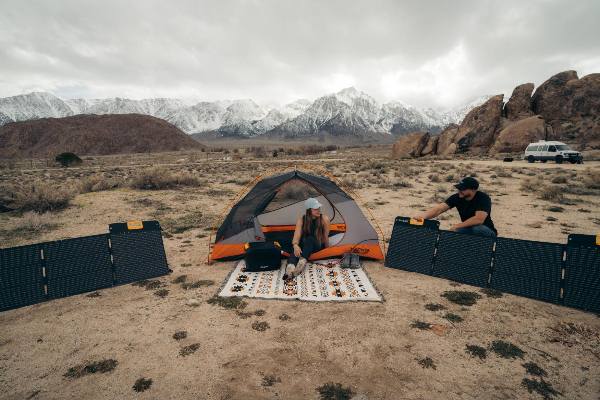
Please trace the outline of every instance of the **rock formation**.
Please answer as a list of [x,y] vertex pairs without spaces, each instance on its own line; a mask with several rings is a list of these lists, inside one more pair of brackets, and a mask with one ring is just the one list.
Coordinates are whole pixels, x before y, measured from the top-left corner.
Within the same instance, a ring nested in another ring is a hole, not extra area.
[[533,83],[526,83],[518,86],[514,89],[508,102],[503,107],[503,95],[492,96],[483,104],[471,110],[459,125],[449,125],[438,135],[431,136],[422,132],[407,139],[401,138],[394,147],[393,155],[399,154],[406,156],[441,155],[445,156],[457,153],[480,154],[521,153],[529,143],[542,139],[562,141],[578,149],[600,149],[600,74],[590,74],[580,79],[575,71],[565,71],[553,76],[538,87],[532,95]]
[[423,149],[427,146],[430,139],[429,133],[423,132],[414,132],[401,137],[398,141],[394,143],[392,153],[394,158],[418,157],[422,155]]
[[531,97],[534,87],[534,83],[526,83],[516,87],[513,91],[511,96],[504,108],[505,117],[510,120],[517,120],[521,118],[526,118],[533,115],[533,112],[531,108]]

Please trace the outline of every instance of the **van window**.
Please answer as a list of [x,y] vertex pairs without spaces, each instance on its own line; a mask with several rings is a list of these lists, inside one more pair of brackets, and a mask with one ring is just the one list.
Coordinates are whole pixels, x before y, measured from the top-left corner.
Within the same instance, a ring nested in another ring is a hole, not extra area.
[[557,150],[561,151],[570,150],[570,148],[566,145],[558,145],[556,146]]
[[556,152],[556,146],[550,145],[548,149],[548,152]]
[[533,152],[538,151],[539,147],[540,146],[532,146],[531,151]]
[[548,151],[548,145],[544,145],[540,147],[542,148],[540,149],[539,150],[539,151],[543,151],[544,152]]

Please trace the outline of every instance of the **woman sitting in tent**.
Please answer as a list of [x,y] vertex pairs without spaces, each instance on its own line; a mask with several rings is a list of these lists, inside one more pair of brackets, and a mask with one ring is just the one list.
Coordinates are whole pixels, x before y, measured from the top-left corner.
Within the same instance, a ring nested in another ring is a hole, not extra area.
[[286,273],[283,279],[290,279],[301,274],[305,267],[308,259],[310,255],[328,246],[328,240],[330,229],[330,221],[328,217],[321,213],[321,205],[317,199],[310,198],[305,201],[305,214],[299,217],[297,221],[292,242],[293,246],[293,254],[289,257],[286,269]]

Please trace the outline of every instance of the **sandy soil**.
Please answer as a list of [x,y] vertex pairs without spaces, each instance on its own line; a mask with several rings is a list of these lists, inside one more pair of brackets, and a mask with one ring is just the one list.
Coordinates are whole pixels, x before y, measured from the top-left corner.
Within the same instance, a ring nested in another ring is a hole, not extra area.
[[[544,398],[522,386],[523,378],[547,382],[565,399],[598,399],[600,395],[600,318],[594,314],[509,295],[495,298],[484,295],[471,307],[455,305],[439,295],[448,290],[468,290],[480,293],[480,289],[426,276],[386,268],[375,262],[365,262],[369,275],[387,301],[367,304],[343,303],[325,304],[247,299],[243,313],[208,303],[233,267],[233,263],[206,264],[209,229],[241,188],[259,172],[267,172],[274,164],[266,160],[219,162],[175,154],[141,157],[148,165],[164,164],[174,171],[187,170],[203,178],[200,186],[169,190],[145,191],[126,188],[79,194],[68,209],[50,215],[55,226],[33,233],[21,229],[26,217],[16,213],[0,214],[2,247],[105,232],[109,223],[131,219],[157,219],[173,233],[164,242],[173,274],[159,279],[169,293],[163,299],[145,288],[128,285],[100,291],[100,297],[75,296],[0,313],[0,399],[111,399],[115,398],[162,399],[320,399],[317,388],[329,382],[351,388],[357,399],[475,399]],[[564,243],[569,232],[593,234],[600,230],[600,197],[595,190],[584,191],[586,176],[599,169],[600,164],[570,165],[507,163],[495,161],[394,161],[366,150],[356,149],[312,159],[352,186],[389,237],[395,215],[412,215],[451,193],[451,183],[463,174],[474,172],[494,201],[492,217],[502,236]],[[0,170],[3,182],[39,180],[65,185],[74,184],[99,169],[64,169]],[[522,189],[524,180],[539,177],[546,182],[559,174],[566,176],[583,189],[559,204],[539,199],[538,188]],[[110,358],[119,361],[114,371],[73,378],[63,376],[73,366]],[[488,348],[495,339],[510,342],[525,352],[522,358],[503,359]],[[188,281],[213,280],[215,285],[186,290],[172,281],[183,274]],[[100,170],[115,176],[129,177],[130,170],[104,160]],[[542,379],[528,374],[522,364],[533,361],[548,374]],[[473,357],[465,351],[466,344],[487,347],[487,358]],[[131,387],[141,377],[153,379],[151,388],[138,394]],[[437,325],[435,330],[421,330],[411,326],[416,320]],[[196,343],[200,346],[195,353],[182,357],[180,349]],[[442,219],[442,229],[459,220],[456,213]],[[463,322],[451,322],[443,317],[449,312],[463,317]],[[251,327],[257,321],[268,323],[268,329],[259,332]],[[444,310],[428,311],[424,306],[429,303],[443,304]],[[187,331],[187,337],[179,342],[172,337],[176,331]],[[299,165],[300,161],[279,161],[278,165]],[[264,316],[246,314],[264,309]],[[562,207],[560,213],[547,210],[552,207]],[[428,356],[433,364],[419,363]]]

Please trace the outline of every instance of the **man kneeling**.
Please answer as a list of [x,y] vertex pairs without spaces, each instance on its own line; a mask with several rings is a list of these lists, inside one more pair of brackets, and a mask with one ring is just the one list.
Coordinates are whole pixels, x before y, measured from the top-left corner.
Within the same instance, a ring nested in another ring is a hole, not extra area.
[[498,235],[491,218],[491,199],[485,192],[478,191],[479,183],[474,177],[464,177],[458,184],[454,185],[459,191],[444,201],[422,214],[416,217],[419,219],[431,219],[440,215],[450,209],[456,207],[459,213],[462,222],[451,227],[451,230],[460,233],[466,233],[494,237]]

